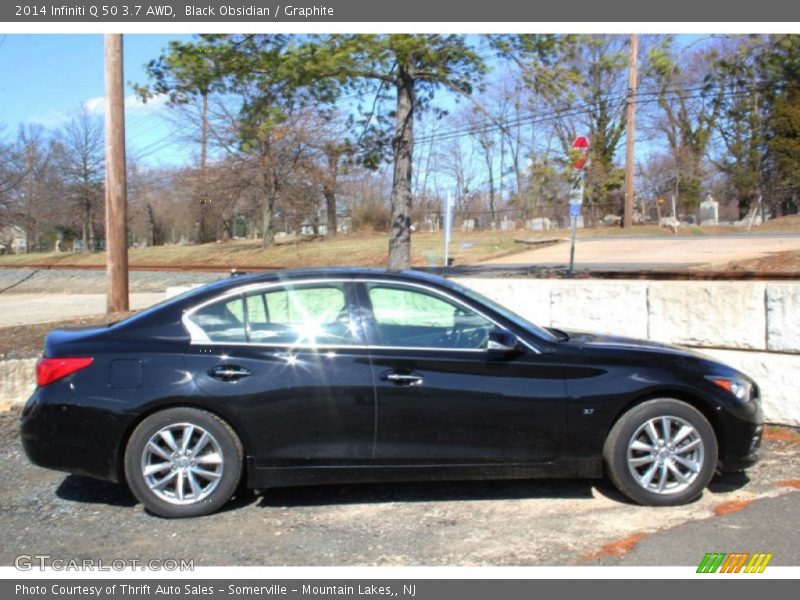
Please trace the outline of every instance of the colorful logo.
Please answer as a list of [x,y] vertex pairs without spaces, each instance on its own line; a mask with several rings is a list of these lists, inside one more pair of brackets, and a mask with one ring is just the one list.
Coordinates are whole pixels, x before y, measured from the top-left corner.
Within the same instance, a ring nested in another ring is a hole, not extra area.
[[773,556],[771,553],[707,553],[699,564],[696,573],[763,573]]

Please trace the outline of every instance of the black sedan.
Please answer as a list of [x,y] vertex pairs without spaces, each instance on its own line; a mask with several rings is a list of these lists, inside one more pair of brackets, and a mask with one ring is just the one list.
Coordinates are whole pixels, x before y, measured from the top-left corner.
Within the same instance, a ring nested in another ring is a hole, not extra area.
[[22,439],[27,456],[38,465],[127,484],[146,508],[163,517],[185,517],[211,513],[227,502],[242,481],[250,488],[371,481],[608,476],[626,497],[646,505],[676,505],[697,499],[718,469],[741,470],[757,461],[763,423],[758,386],[745,374],[687,350],[650,342],[538,327],[471,290],[438,277],[414,272],[344,269],[284,272],[237,276],[191,291],[109,326],[49,333],[37,371],[38,387],[20,417]]

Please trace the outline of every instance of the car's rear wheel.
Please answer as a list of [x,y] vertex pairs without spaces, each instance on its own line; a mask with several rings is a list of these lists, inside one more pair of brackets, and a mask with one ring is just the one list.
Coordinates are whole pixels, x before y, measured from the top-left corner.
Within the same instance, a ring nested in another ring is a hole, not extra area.
[[125,475],[132,492],[150,512],[165,517],[188,517],[204,515],[216,511],[231,498],[240,480],[243,454],[241,442],[230,426],[216,415],[199,409],[180,407],[157,412],[143,420],[133,432],[127,444],[125,455]]
[[659,506],[681,505],[696,499],[710,482],[716,468],[718,454],[717,441],[713,428],[702,413],[684,401],[664,398],[650,400],[636,406],[621,416],[608,435],[604,449],[604,458],[608,474],[617,488],[629,498],[640,504]]

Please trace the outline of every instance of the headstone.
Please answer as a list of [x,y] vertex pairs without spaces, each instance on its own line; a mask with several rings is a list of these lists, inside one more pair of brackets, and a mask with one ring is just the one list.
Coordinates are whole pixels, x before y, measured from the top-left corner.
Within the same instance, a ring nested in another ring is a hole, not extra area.
[[337,233],[350,234],[352,230],[352,218],[349,216],[345,216],[337,219]]
[[505,215],[500,224],[500,229],[503,231],[511,231],[515,230],[516,226],[515,221],[509,219]]
[[303,221],[300,226],[300,235],[305,236],[314,235],[314,230],[313,225],[308,221]]
[[549,218],[534,218],[526,221],[526,228],[531,230],[540,231],[546,231],[551,229],[551,222]]
[[462,231],[473,231],[475,228],[475,220],[473,219],[464,219],[462,222]]
[[718,225],[719,221],[719,211],[718,202],[714,200],[710,194],[708,194],[705,200],[700,203],[700,225]]

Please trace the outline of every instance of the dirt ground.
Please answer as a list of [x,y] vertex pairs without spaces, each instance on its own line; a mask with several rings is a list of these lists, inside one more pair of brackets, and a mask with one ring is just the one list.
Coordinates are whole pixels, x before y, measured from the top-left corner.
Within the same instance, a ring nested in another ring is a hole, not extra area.
[[782,252],[772,253],[766,256],[731,262],[721,267],[723,270],[782,273],[800,273],[800,250],[791,250]]
[[[17,439],[18,410],[0,414],[0,565],[10,565],[18,554],[50,554],[52,558],[151,559],[193,559],[196,565],[551,565],[593,564],[604,556],[618,556],[634,548],[640,538],[700,519],[712,519],[737,511],[761,499],[787,494],[800,485],[800,436],[789,430],[771,430],[764,445],[764,459],[745,475],[718,477],[701,499],[686,507],[650,508],[628,504],[606,481],[564,480],[338,485],[269,490],[260,496],[245,492],[216,515],[190,520],[164,520],[146,513],[125,487],[42,469],[29,464]],[[683,564],[696,564],[699,558],[690,555]]]

